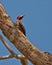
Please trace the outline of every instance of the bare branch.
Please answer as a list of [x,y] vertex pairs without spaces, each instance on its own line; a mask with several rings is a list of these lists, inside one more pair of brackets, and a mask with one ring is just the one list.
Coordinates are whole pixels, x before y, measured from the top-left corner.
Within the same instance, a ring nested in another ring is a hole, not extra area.
[[[8,13],[7,15],[5,11],[4,13],[4,10],[2,6],[0,6],[0,13],[1,11],[0,16],[0,28],[3,32],[3,34],[11,41],[9,42],[13,42],[12,43],[23,55],[35,65],[52,65],[52,58],[50,54],[50,56],[44,53],[34,46],[27,38],[28,37],[23,36],[25,35],[20,33],[22,32],[18,30],[20,29],[16,29],[14,23],[13,23],[8,15]],[[5,13],[5,17],[4,15]],[[50,57],[51,57],[51,58],[50,59]]]
[[13,56],[11,55],[7,55],[5,56],[0,56],[0,60],[3,60],[13,58]]
[[26,59],[24,55],[17,55],[16,53],[16,57],[14,57],[20,59],[21,63],[24,65],[28,65],[27,57]]
[[3,43],[8,50],[12,55],[16,55],[15,54],[7,43],[0,34],[0,38]]
[[22,55],[17,55],[16,53],[15,57],[12,55],[0,56],[0,60],[3,60],[13,58],[20,59],[20,60],[22,64],[23,65],[29,65],[26,63],[28,63],[26,58]]
[[22,64],[23,65],[27,65],[27,60],[24,55],[19,55],[15,54],[8,44],[7,43],[0,34],[0,38],[3,43],[8,50],[11,54],[12,55],[1,56],[0,59],[2,60],[3,59],[7,59],[15,57],[15,58],[20,59],[20,60]]

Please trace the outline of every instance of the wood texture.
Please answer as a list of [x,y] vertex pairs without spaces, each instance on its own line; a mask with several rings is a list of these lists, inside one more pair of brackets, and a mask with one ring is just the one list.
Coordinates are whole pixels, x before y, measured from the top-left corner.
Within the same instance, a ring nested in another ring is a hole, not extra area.
[[0,5],[0,28],[5,36],[9,39],[10,43],[11,41],[12,43],[23,55],[35,65],[52,65],[52,55],[51,54],[47,54],[41,51],[32,44],[27,38],[20,30],[16,28],[14,24],[10,18],[10,16],[8,16],[8,15],[1,4]]

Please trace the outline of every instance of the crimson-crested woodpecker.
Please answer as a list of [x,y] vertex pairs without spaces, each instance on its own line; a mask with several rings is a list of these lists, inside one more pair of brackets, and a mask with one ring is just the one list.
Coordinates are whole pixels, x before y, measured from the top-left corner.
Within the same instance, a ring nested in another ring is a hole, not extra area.
[[16,25],[19,30],[26,36],[26,33],[25,28],[22,22],[21,23],[21,19],[25,16],[23,15],[19,15],[17,18]]

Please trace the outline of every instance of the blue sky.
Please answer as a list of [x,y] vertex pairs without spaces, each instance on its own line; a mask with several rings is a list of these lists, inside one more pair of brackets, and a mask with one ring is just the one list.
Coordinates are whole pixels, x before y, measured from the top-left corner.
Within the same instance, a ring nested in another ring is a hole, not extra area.
[[[19,15],[23,14],[27,15],[23,18],[22,22],[23,22],[26,29],[26,33],[27,37],[32,43],[34,45],[42,51],[46,51],[52,53],[52,21],[51,23],[52,19],[52,1],[50,0],[15,0],[17,1],[13,0],[0,0],[0,1],[3,5],[7,12],[9,14],[13,21],[14,23],[16,21],[16,17]],[[13,65],[17,64],[18,65],[19,64],[20,65],[20,61],[15,59],[10,59],[8,60],[0,61],[0,65],[5,65],[3,64],[8,65]],[[0,57],[1,55],[5,55],[9,54],[8,50],[5,48],[1,41],[0,42]],[[5,39],[13,49],[16,53],[18,53],[20,52],[13,48],[15,47],[9,42],[10,41],[6,39],[7,38],[3,36]],[[3,35],[1,31],[0,30],[0,34],[2,34]],[[30,62],[29,65],[32,65]]]

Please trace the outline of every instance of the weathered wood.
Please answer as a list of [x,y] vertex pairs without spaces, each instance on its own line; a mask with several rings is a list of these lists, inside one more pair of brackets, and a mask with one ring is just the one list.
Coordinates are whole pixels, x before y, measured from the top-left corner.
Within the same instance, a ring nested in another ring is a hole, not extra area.
[[3,7],[0,3],[0,28],[3,32],[3,33],[12,43],[21,53],[35,65],[52,65],[52,55],[49,54],[48,56],[46,53],[44,53],[35,47],[27,38],[28,37],[25,37],[21,31],[15,27],[14,23],[13,23],[8,15],[3,8]]

